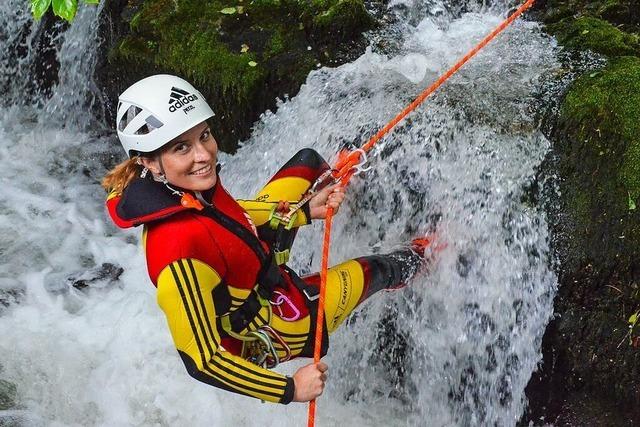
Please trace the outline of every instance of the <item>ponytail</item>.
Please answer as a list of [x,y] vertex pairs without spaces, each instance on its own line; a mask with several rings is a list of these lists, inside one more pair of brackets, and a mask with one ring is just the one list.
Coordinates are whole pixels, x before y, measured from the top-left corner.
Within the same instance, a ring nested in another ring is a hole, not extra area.
[[133,179],[141,173],[143,167],[137,163],[137,156],[124,161],[117,165],[110,171],[106,174],[101,183],[102,187],[108,192],[122,193],[123,191]]

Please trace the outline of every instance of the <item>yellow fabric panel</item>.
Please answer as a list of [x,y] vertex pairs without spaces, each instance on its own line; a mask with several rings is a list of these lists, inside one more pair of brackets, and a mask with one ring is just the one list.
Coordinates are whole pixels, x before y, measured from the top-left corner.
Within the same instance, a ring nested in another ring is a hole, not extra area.
[[299,337],[287,338],[286,335],[293,335],[297,335],[308,334],[310,330],[310,318],[308,315],[302,318],[295,321],[285,321],[276,315],[274,315],[272,319],[271,326],[276,332],[282,332],[286,336],[283,336],[286,342],[300,340],[303,338]]
[[[247,212],[256,226],[257,227],[263,225],[269,221],[272,210],[278,203],[278,201],[273,202],[269,202],[253,200],[236,200],[241,207]],[[308,224],[308,220],[303,210],[301,209],[297,211],[297,215],[292,227],[297,227]],[[292,205],[296,202],[286,199],[279,199],[289,201]],[[298,199],[290,199],[294,201]]]
[[271,371],[265,370],[269,375],[265,375],[257,370],[246,369],[244,365],[249,365],[247,361],[238,356],[233,355],[229,353],[217,354],[214,359],[216,363],[228,370],[232,371],[236,374],[237,382],[247,387],[255,387],[255,382],[259,381],[265,383],[265,391],[277,393],[280,389],[286,385],[286,379]]
[[[197,364],[202,358],[197,347],[194,333],[204,342],[214,341],[216,348],[220,341],[220,337],[214,327],[214,337],[207,334],[206,328],[201,328],[197,319],[203,316],[197,316],[195,310],[201,311],[197,300],[189,295],[189,287],[185,282],[185,278],[193,284],[193,277],[188,268],[184,267],[184,260],[173,263],[163,269],[158,277],[157,286],[157,300],[167,319],[177,349],[189,354]],[[211,294],[215,286],[221,283],[221,278],[215,270],[206,264],[198,260],[191,260],[196,271],[198,286],[197,292],[208,297],[203,299],[209,319],[215,324],[215,311]],[[212,356],[207,350],[207,346],[203,346],[203,357],[208,358]],[[191,321],[198,326],[194,331]],[[180,284],[176,283],[176,273]],[[183,275],[182,270],[184,270],[187,276]]]
[[[285,321],[275,315],[272,317],[271,326],[277,332],[290,348],[292,356],[300,355],[311,329],[310,318],[308,315],[295,321]],[[286,353],[280,344],[274,340],[274,345],[278,353],[279,357],[284,357]]]
[[247,289],[234,287],[230,285],[227,286],[227,287],[232,298],[236,298],[244,301],[248,296],[251,292],[251,289]]
[[281,200],[299,200],[307,190],[311,184],[308,180],[298,177],[291,176],[293,177],[285,177],[277,179],[269,183],[259,191],[255,198],[256,200],[273,202],[277,202]]
[[327,285],[325,299],[325,314],[328,332],[331,333],[348,317],[355,308],[364,290],[364,273],[360,264],[354,260],[350,260],[329,269],[327,273]]
[[228,352],[220,347],[220,337],[215,322],[216,314],[212,296],[213,289],[221,283],[221,278],[215,270],[203,262],[193,259],[182,259],[171,264],[163,269],[158,278],[157,289],[157,300],[167,319],[168,324],[177,349],[186,354],[195,364],[200,373],[237,392],[273,402],[279,402],[284,395],[287,380],[285,376],[262,368]]

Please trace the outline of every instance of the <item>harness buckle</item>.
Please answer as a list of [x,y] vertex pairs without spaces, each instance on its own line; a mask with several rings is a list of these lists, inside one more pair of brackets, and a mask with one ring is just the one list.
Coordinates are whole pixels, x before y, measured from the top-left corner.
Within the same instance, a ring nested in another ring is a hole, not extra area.
[[283,251],[274,251],[273,256],[274,254],[274,260],[277,265],[282,265],[286,263],[289,259],[290,255],[290,251],[291,250],[287,249]]
[[297,209],[291,209],[288,213],[283,215],[282,213],[276,211],[278,205],[275,205],[272,209],[269,216],[268,221],[271,229],[276,230],[280,225],[284,226],[285,230],[291,230],[295,221],[297,217]]
[[320,295],[320,293],[319,292],[314,295],[310,295],[308,292],[308,289],[303,289],[302,291],[306,297],[309,301],[314,301],[319,299]]
[[228,333],[233,330],[232,329],[231,322],[229,314],[225,314],[219,317],[220,321],[220,324],[223,330]]

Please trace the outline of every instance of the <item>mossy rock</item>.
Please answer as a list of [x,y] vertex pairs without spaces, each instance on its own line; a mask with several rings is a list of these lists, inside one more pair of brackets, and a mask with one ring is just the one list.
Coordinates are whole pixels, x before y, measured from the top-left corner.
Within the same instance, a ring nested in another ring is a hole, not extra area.
[[606,21],[592,17],[584,16],[577,19],[569,18],[555,24],[549,25],[547,28],[550,33],[556,36],[560,44],[566,47],[579,50],[590,50],[608,56],[614,56],[633,55],[640,54],[640,41],[638,36],[634,34],[625,33]]
[[251,125],[264,111],[275,107],[276,98],[295,95],[309,73],[319,65],[330,63],[346,42],[360,38],[363,32],[373,27],[375,22],[364,7],[363,0],[146,0],[132,6],[128,32],[109,53],[109,60],[114,70],[122,70],[122,89],[145,75],[162,72],[176,74],[192,82],[207,98],[217,114],[214,119],[215,133],[224,151],[233,151],[239,139],[247,136]]
[[614,60],[604,69],[584,75],[574,83],[567,94],[562,107],[556,133],[556,147],[560,160],[560,172],[563,178],[563,195],[573,223],[570,233],[576,252],[573,256],[596,263],[601,268],[608,268],[621,262],[628,264],[639,258],[640,250],[640,57],[622,57]]
[[568,17],[590,16],[600,18],[616,25],[621,25],[630,30],[637,29],[640,24],[640,9],[637,4],[637,0],[549,0],[542,6],[546,9],[542,20],[548,24],[557,22]]

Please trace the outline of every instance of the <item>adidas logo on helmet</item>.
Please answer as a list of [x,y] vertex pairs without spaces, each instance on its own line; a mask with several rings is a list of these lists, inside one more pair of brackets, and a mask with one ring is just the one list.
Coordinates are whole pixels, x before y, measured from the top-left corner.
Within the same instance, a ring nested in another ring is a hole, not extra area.
[[174,112],[181,108],[198,99],[197,95],[190,93],[184,90],[178,88],[174,86],[171,90],[169,102],[169,111]]

